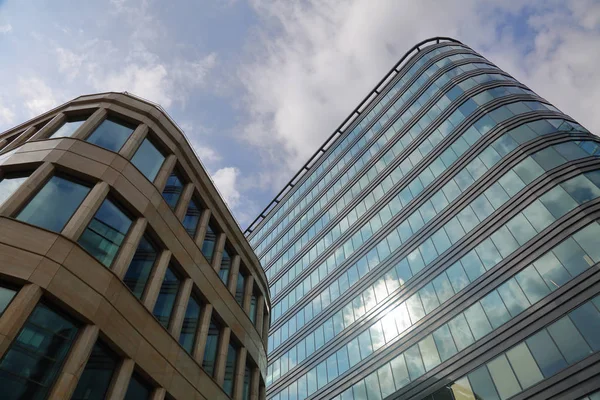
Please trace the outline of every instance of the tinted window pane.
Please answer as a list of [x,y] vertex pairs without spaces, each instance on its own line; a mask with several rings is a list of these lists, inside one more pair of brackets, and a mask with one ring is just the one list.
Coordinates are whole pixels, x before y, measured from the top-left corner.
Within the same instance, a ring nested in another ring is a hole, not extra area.
[[516,279],[531,304],[534,304],[549,293],[549,289],[548,288],[542,279],[534,268],[527,268],[516,275]]
[[2,205],[21,185],[27,178],[27,176],[17,175],[5,175],[0,181],[0,205]]
[[513,317],[517,315],[527,308],[530,304],[527,298],[516,281],[517,280],[511,279],[505,283],[498,288],[498,292],[502,298],[508,310]]
[[591,350],[581,335],[567,316],[550,325],[547,329],[558,347],[568,363],[571,364],[576,362],[584,358],[591,353]]
[[511,368],[505,355],[501,355],[487,364],[489,371],[501,398],[504,399],[511,397],[522,390]]
[[459,314],[459,315],[450,321],[449,320],[448,326],[449,326],[457,347],[460,352],[462,350],[474,342],[473,336],[468,325],[466,320],[463,314]]
[[177,294],[179,289],[180,281],[170,266],[166,271],[165,275],[153,312],[154,315],[165,328],[168,328],[171,315]]
[[466,376],[457,380],[451,387],[453,395],[455,400],[475,400],[475,397],[471,388],[468,378]]
[[408,373],[408,371],[403,354],[401,354],[395,358],[391,360],[390,364],[392,369],[392,372],[397,389],[401,388],[408,384],[410,380]]
[[202,246],[202,251],[203,255],[207,258],[208,262],[211,263],[213,257],[214,249],[216,238],[216,230],[209,224],[207,227],[205,237]]
[[49,138],[70,137],[74,134],[74,132],[85,122],[85,119],[75,120],[65,122],[62,126],[53,133]]
[[568,365],[545,329],[527,339],[526,342],[532,354],[540,368],[543,375],[547,378],[553,375],[567,366]]
[[157,250],[151,242],[144,236],[140,241],[138,246],[127,271],[123,279],[124,282],[137,298],[141,298],[143,293],[151,271],[157,257]]
[[511,318],[505,305],[497,292],[493,291],[484,297],[480,302],[493,328],[495,329],[503,324]]
[[425,371],[421,357],[418,345],[415,345],[410,348],[406,350],[404,354],[411,381],[413,381],[425,373]]
[[246,278],[244,274],[240,272],[237,279],[236,284],[235,298],[238,303],[238,304],[242,305],[244,296],[244,293]]
[[56,232],[60,232],[64,227],[75,211],[79,206],[90,190],[88,187],[82,185],[54,175],[46,184],[25,207],[18,215],[16,219]]
[[229,274],[231,266],[231,258],[229,253],[227,250],[223,250],[221,264],[219,272],[219,275],[222,281],[226,284],[227,284],[229,278]]
[[447,324],[444,324],[433,333],[433,337],[438,348],[441,360],[444,361],[448,359],[452,356],[457,353],[457,349]]
[[232,396],[233,392],[233,382],[235,371],[237,359],[237,348],[230,343],[228,347],[227,357],[226,361],[225,374],[223,385],[223,389],[228,395]]
[[0,286],[0,317],[12,300],[16,293],[16,291],[11,289]]
[[473,335],[477,341],[482,337],[489,333],[492,329],[488,320],[480,304],[476,302],[474,305],[465,310],[464,314],[467,320],[473,334]]
[[138,168],[150,181],[154,181],[154,180],[162,165],[165,158],[163,154],[146,138],[142,143],[131,160],[132,164]]
[[577,276],[591,266],[594,262],[584,251],[573,238],[569,238],[556,247],[552,251],[562,264],[569,272],[573,276]]
[[423,339],[418,343],[421,354],[425,368],[428,371],[441,363],[439,355],[432,335],[428,335],[427,337]]
[[117,120],[105,119],[88,138],[87,141],[104,148],[115,152],[119,151],[125,142],[133,132],[135,128],[121,121],[117,122]]
[[192,353],[196,336],[196,334],[200,317],[200,310],[201,312],[200,303],[192,296],[191,296],[188,303],[179,339],[180,344],[190,353]]
[[571,312],[569,315],[571,319],[580,332],[594,351],[600,350],[600,313],[591,302],[588,302]]
[[214,374],[214,364],[216,359],[218,343],[220,334],[220,328],[218,324],[213,320],[211,320],[205,348],[203,361],[202,365],[206,372],[211,376]]
[[111,350],[100,342],[96,342],[93,348],[84,370],[79,380],[72,398],[74,400],[100,400],[104,399],[112,378],[114,372],[118,364],[118,358]]
[[124,400],[142,400],[149,399],[152,391],[152,388],[136,373],[134,373],[131,378],[128,387]]
[[486,366],[485,365],[470,373],[468,376],[472,389],[477,398],[493,400],[499,400],[499,398],[491,378],[489,374]]
[[183,182],[176,171],[173,171],[169,177],[166,184],[162,194],[167,204],[174,210],[178,202],[180,197],[183,190]]
[[202,210],[193,198],[190,202],[187,210],[183,220],[183,225],[186,230],[190,236],[194,237],[196,233],[198,225]]
[[3,392],[2,399],[22,399],[45,398],[53,384],[76,336],[78,329],[73,321],[41,304],[36,307],[11,345],[0,362],[0,386]]
[[512,367],[522,387],[525,389],[544,379],[544,378],[534,359],[525,343],[521,343],[510,350],[506,353]]
[[555,290],[571,279],[571,276],[552,252],[546,254],[533,263],[535,267],[546,283],[546,284],[551,290]]
[[114,203],[107,199],[103,203],[86,229],[78,241],[80,245],[94,256],[99,261],[107,267],[111,265],[132,223],[131,219],[117,207]]

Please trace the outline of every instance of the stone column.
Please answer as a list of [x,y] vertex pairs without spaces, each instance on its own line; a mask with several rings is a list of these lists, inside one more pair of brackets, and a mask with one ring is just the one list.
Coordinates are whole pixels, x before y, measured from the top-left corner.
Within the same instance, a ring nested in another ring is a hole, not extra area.
[[35,134],[36,130],[35,126],[31,126],[23,132],[16,138],[13,140],[4,148],[1,150],[7,152],[19,146],[25,142],[29,138]]
[[227,284],[228,290],[235,296],[238,277],[239,277],[240,259],[240,255],[233,255],[232,258],[229,277]]
[[254,367],[251,371],[250,393],[250,400],[259,400],[260,375],[260,370],[258,367]]
[[226,236],[225,233],[219,233],[216,238],[216,242],[215,242],[212,261],[212,265],[216,272],[218,273],[220,269],[221,265],[222,258],[226,240]]
[[157,175],[154,181],[155,186],[157,187],[158,191],[162,193],[166,185],[168,179],[175,167],[177,159],[175,155],[171,154],[171,155],[167,156]]
[[109,185],[105,182],[101,181],[96,184],[85,198],[82,203],[71,218],[67,224],[63,229],[61,233],[66,237],[76,242],[87,227],[102,204],[109,192]]
[[149,278],[146,290],[142,298],[143,305],[152,312],[153,309],[160,291],[161,286],[171,257],[171,252],[168,250],[163,250],[157,260]]
[[244,291],[244,295],[242,305],[245,312],[249,315],[250,311],[251,301],[252,296],[254,287],[254,278],[252,275],[248,275],[246,279]]
[[164,388],[156,388],[151,395],[149,400],[161,400],[165,399],[166,393],[166,389]]
[[185,315],[188,303],[189,302],[193,286],[193,280],[190,278],[186,278],[181,285],[177,297],[172,314],[171,319],[169,330],[170,332],[175,338],[179,338],[184,320]]
[[125,275],[130,264],[134,256],[138,246],[145,232],[147,221],[145,218],[139,218],[134,221],[127,236],[121,246],[121,248],[114,261],[112,267],[113,272],[122,280]]
[[12,196],[3,203],[0,207],[0,215],[5,216],[13,217],[21,207],[37,193],[46,183],[50,179],[54,172],[54,167],[52,163],[48,162],[44,162],[41,166],[39,166],[19,188],[14,192]]
[[268,336],[270,321],[270,316],[269,314],[265,312],[264,314],[263,321],[263,326],[262,333],[263,343],[266,349],[268,346]]
[[259,400],[266,400],[266,387],[264,385],[260,385],[259,392]]
[[69,352],[69,354],[63,366],[59,377],[52,388],[49,399],[54,400],[58,400],[71,398],[83,371],[87,363],[93,348],[98,338],[99,328],[94,325],[87,325],[80,331],[76,340]]
[[120,155],[129,160],[133,157],[138,148],[146,137],[148,132],[148,126],[144,124],[139,124],[131,135],[127,140],[119,152]]
[[194,346],[193,357],[201,366],[202,364],[209,330],[212,314],[213,306],[210,304],[204,304],[199,323],[199,329],[196,337],[196,341]]
[[2,358],[35,307],[38,303],[42,295],[42,290],[38,285],[32,284],[27,284],[20,289],[2,315],[0,319],[0,358]]
[[238,355],[237,360],[235,368],[233,386],[233,396],[232,396],[234,400],[242,400],[244,381],[245,370],[247,354],[247,350],[245,347],[241,347],[238,351]]
[[132,359],[124,359],[121,363],[117,370],[114,374],[111,384],[107,392],[106,398],[113,400],[120,400],[124,399],[126,393],[129,385],[130,380],[132,376],[135,364]]
[[189,205],[194,193],[195,187],[193,183],[187,183],[184,187],[178,203],[176,207],[174,212],[177,218],[181,221],[183,221]]
[[65,114],[61,112],[56,115],[47,124],[34,134],[31,138],[32,141],[37,140],[42,140],[48,138],[52,134],[66,122],[67,118]]
[[104,108],[99,108],[73,133],[72,138],[84,140],[108,117],[108,111]]
[[264,332],[263,327],[264,312],[265,306],[265,302],[264,295],[260,294],[257,299],[257,311],[255,325],[259,335],[260,336],[262,337]]
[[217,355],[215,365],[215,375],[214,377],[217,383],[221,386],[223,385],[226,366],[228,348],[230,339],[231,329],[228,327],[223,327],[221,333],[217,351]]
[[196,245],[201,249],[203,244],[209,223],[211,215],[210,209],[204,209],[201,215],[197,232],[195,240]]

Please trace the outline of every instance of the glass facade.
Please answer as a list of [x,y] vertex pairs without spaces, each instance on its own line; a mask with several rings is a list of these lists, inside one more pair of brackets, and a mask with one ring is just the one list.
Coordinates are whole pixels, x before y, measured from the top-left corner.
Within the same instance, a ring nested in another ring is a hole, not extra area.
[[179,343],[185,348],[188,353],[192,353],[193,350],[200,319],[201,308],[201,304],[193,295],[189,299],[185,314],[181,332],[179,339]]
[[195,237],[199,222],[202,210],[199,206],[197,201],[194,199],[192,199],[189,204],[186,213],[182,222],[185,228],[189,235],[193,238]]
[[231,268],[232,259],[229,252],[225,249],[224,248],[222,255],[222,257],[219,272],[219,276],[225,285],[227,285],[228,284],[229,276]]
[[212,223],[209,223],[206,229],[206,232],[201,249],[204,256],[205,256],[209,263],[211,263],[213,258],[215,243],[216,243],[217,231]]
[[130,380],[126,394],[123,400],[145,400],[149,399],[152,393],[152,389],[138,373],[134,372]]
[[180,278],[175,273],[172,266],[169,266],[166,271],[154,309],[153,313],[163,327],[168,328],[171,319],[171,315],[173,310],[181,282]]
[[[307,398],[364,399],[400,398],[421,399],[507,399],[593,354],[599,345],[597,300],[565,314],[546,310],[539,304],[560,304],[574,296],[568,289],[600,261],[597,248],[600,226],[592,214],[600,197],[600,142],[580,125],[466,46],[444,42],[421,48],[300,179],[247,236],[269,278],[273,314],[268,341],[267,399],[298,400]],[[501,350],[499,332],[514,336],[527,326],[524,316],[549,313],[558,319],[550,325],[534,322],[539,332],[513,348]],[[445,377],[454,373],[457,359],[464,359],[472,371],[449,386]],[[470,354],[486,343],[490,361],[478,364]],[[498,340],[498,350],[488,342]]]
[[86,118],[81,119],[77,119],[69,120],[66,122],[52,134],[49,138],[71,137],[80,126],[85,122]]
[[134,131],[135,127],[128,123],[114,118],[110,118],[103,121],[90,135],[87,139],[88,142],[117,153]]
[[233,396],[233,385],[238,355],[238,347],[233,343],[229,343],[226,360],[224,380],[223,385],[223,389],[229,396]]
[[94,346],[71,399],[74,400],[100,400],[104,399],[110,385],[113,375],[117,368],[119,363],[119,358],[105,345],[98,341]]
[[142,297],[152,269],[158,256],[158,251],[156,247],[148,237],[143,236],[140,241],[125,275],[123,281],[138,299]]
[[168,179],[165,187],[162,194],[164,199],[173,211],[177,205],[182,192],[184,184],[178,173],[174,170],[171,174]]
[[0,206],[24,183],[28,176],[20,174],[9,174],[0,178]]
[[131,163],[137,167],[151,183],[156,177],[165,159],[165,157],[147,137],[142,143],[132,158]]
[[206,372],[210,376],[214,375],[214,370],[217,354],[221,328],[218,322],[212,319],[210,323],[204,353],[202,366]]

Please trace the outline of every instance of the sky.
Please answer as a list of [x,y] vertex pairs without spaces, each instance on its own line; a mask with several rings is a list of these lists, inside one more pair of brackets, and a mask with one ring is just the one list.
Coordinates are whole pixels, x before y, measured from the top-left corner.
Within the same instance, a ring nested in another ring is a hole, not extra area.
[[0,132],[80,95],[106,91],[129,92],[162,105],[185,132],[242,228],[249,224],[407,50],[418,42],[433,36],[452,36],[478,51],[593,132],[600,133],[600,23],[600,0],[444,0],[86,0],[0,0]]

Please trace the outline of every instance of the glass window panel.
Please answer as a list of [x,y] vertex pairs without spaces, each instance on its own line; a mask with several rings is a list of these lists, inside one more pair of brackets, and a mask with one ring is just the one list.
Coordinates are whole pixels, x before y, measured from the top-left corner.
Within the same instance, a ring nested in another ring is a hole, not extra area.
[[153,313],[163,327],[168,328],[171,315],[179,289],[180,284],[180,280],[173,271],[172,267],[168,267],[165,274],[156,303],[154,307]]
[[547,295],[550,291],[542,279],[534,268],[527,268],[516,275],[516,279],[531,304],[535,303]]
[[353,398],[356,400],[367,400],[368,398],[364,380],[362,380],[352,386],[353,392]]
[[537,363],[541,371],[545,378],[552,376],[567,366],[566,362],[546,330],[544,329],[534,335],[526,339],[526,343]]
[[211,223],[209,223],[206,229],[206,231],[202,246],[202,252],[204,256],[205,256],[209,263],[212,263],[212,260],[214,252],[214,248],[216,240],[217,230],[213,227]]
[[[470,282],[472,282],[480,276],[485,273],[486,270],[478,255],[485,255],[485,251],[476,248],[468,253],[462,257],[460,261],[465,270]],[[484,248],[481,245],[477,247],[480,247]]]
[[52,134],[49,138],[71,137],[75,132],[85,121],[87,117],[80,119],[74,120],[70,120],[66,122]]
[[153,182],[161,167],[165,159],[165,157],[147,137],[142,143],[132,158],[131,163],[138,168],[149,181]]
[[566,161],[554,148],[550,147],[537,152],[531,156],[544,170],[549,171],[554,168],[560,165],[565,163]]
[[77,242],[106,267],[110,267],[119,250],[133,221],[110,200],[106,199],[102,204]]
[[485,365],[470,373],[468,376],[473,392],[478,399],[494,400],[498,400],[500,399],[497,393],[492,380],[488,371],[487,367]]
[[52,231],[59,232],[62,230],[73,214],[90,191],[88,187],[82,185],[58,176],[53,176],[17,216],[17,219]]
[[14,297],[16,293],[16,291],[9,288],[4,287],[0,286],[0,317],[2,314],[6,309]]
[[505,355],[504,354],[487,363],[488,369],[498,391],[501,399],[506,399],[520,392],[521,388],[511,368]]
[[141,298],[147,283],[151,271],[157,257],[158,251],[145,235],[141,239],[123,280],[125,284],[139,300]]
[[112,376],[118,365],[119,361],[118,357],[106,346],[98,341],[94,346],[71,399],[74,400],[103,400],[111,382]]
[[183,226],[191,237],[194,238],[196,233],[202,211],[202,208],[198,204],[196,200],[192,199],[189,204],[186,213],[182,222]]
[[560,218],[562,216],[579,205],[574,200],[561,186],[557,186],[540,197],[541,202],[556,219]]
[[600,313],[591,302],[588,302],[574,310],[569,315],[572,321],[591,347],[594,352],[600,350]]
[[173,211],[176,207],[182,192],[184,184],[182,180],[175,169],[171,174],[167,180],[167,182],[162,194],[164,199]]
[[583,229],[574,234],[573,237],[579,245],[595,263],[600,262],[600,246],[598,246],[598,239],[600,236],[600,226],[598,223],[594,223]]
[[126,141],[134,131],[135,127],[123,121],[115,119],[106,119],[101,123],[87,139],[87,142],[97,145],[111,151],[118,152]]
[[364,381],[368,400],[382,400],[380,390],[377,371],[374,372],[367,376]]
[[569,364],[577,362],[592,353],[590,348],[572,322],[568,317],[563,317],[548,327],[547,329],[554,341]]
[[195,299],[192,295],[188,302],[181,331],[179,338],[179,342],[188,353],[192,353],[193,349],[199,322],[201,309],[200,302]]
[[460,352],[474,342],[473,336],[465,318],[463,314],[460,314],[448,322],[448,327],[449,326],[456,345]]
[[408,349],[404,353],[406,363],[411,381],[413,381],[425,373],[425,371],[422,360],[418,345],[414,345]]
[[594,264],[594,263],[573,238],[568,238],[552,250],[553,254],[558,258],[561,263],[569,272],[573,276],[577,276]]
[[1,178],[0,179],[0,206],[25,182],[28,176],[20,174],[8,174]]
[[142,400],[149,399],[152,392],[152,388],[136,373],[134,372],[130,380],[126,394],[123,400]]
[[395,384],[397,389],[399,389],[410,383],[410,379],[405,361],[404,355],[400,353],[400,355],[391,360],[390,365],[391,366]]
[[508,194],[511,198],[515,195],[526,186],[524,182],[516,175],[514,171],[510,170],[500,178],[498,182]]
[[440,355],[441,361],[445,361],[457,353],[457,349],[451,334],[448,324],[445,324],[433,332],[433,337],[437,346]]
[[523,389],[530,387],[544,379],[544,378],[536,362],[530,352],[526,344],[523,342],[509,350],[506,354],[519,381]]
[[3,398],[10,399],[18,399],[45,398],[50,390],[75,339],[78,329],[74,322],[42,304],[38,304],[33,311],[0,362],[0,386],[3,390]]
[[451,387],[453,395],[455,400],[476,400],[475,396],[471,388],[468,378],[466,376],[459,379],[454,382]]
[[511,219],[506,225],[517,241],[521,245],[523,245],[536,235],[537,232],[535,230],[526,218],[520,213]]
[[236,367],[237,361],[238,352],[238,348],[230,342],[228,348],[225,369],[224,381],[222,386],[224,391],[231,397],[233,393],[233,384]]
[[419,293],[416,293],[408,299],[407,299],[406,303],[411,320],[413,324],[415,323],[425,316],[425,313],[421,301],[419,297]]
[[527,219],[533,226],[537,232],[541,232],[543,230],[555,221],[555,219],[549,211],[543,205],[540,200],[536,200],[529,206],[524,210],[523,209],[523,213]]
[[448,268],[446,272],[453,288],[456,293],[458,292],[468,285],[470,281],[465,272],[460,261],[457,262],[449,268]]
[[576,177],[562,183],[561,185],[572,197],[578,204],[582,204],[600,196],[600,189],[584,176],[581,175]]
[[443,303],[454,295],[454,291],[446,273],[442,273],[433,280],[433,284],[436,293],[439,299],[440,303]]
[[432,282],[423,287],[419,292],[423,305],[426,314],[428,314],[432,311],[439,306],[439,301],[436,294]]
[[500,295],[512,317],[514,317],[519,314],[528,307],[529,307],[530,303],[518,284],[515,279],[510,279],[510,280],[501,285],[498,289],[498,292]]
[[245,286],[246,278],[243,272],[239,271],[237,279],[236,281],[235,298],[238,303],[241,306],[243,302],[245,291]]
[[571,279],[570,275],[553,253],[549,252],[537,260],[533,264],[548,286],[551,290],[555,290]]
[[491,323],[492,327],[495,329],[497,328],[509,320],[511,317],[505,305],[497,291],[493,291],[480,300],[482,306]]
[[231,257],[227,249],[223,249],[221,263],[219,271],[219,275],[222,281],[227,285],[229,278],[229,274],[231,266]]
[[480,304],[476,303],[464,311],[464,314],[468,322],[472,332],[476,340],[478,340],[490,332],[492,328]]
[[432,335],[428,335],[418,343],[421,354],[425,368],[428,371],[432,369],[441,363],[440,357],[435,343]]
[[381,394],[384,398],[390,395],[396,391],[392,374],[392,371],[389,363],[387,363],[377,370],[378,377],[381,390]]
[[493,235],[492,233],[491,239],[495,245],[499,252],[503,257],[507,257],[509,255],[519,247],[519,245],[510,232],[506,226],[501,226]]

